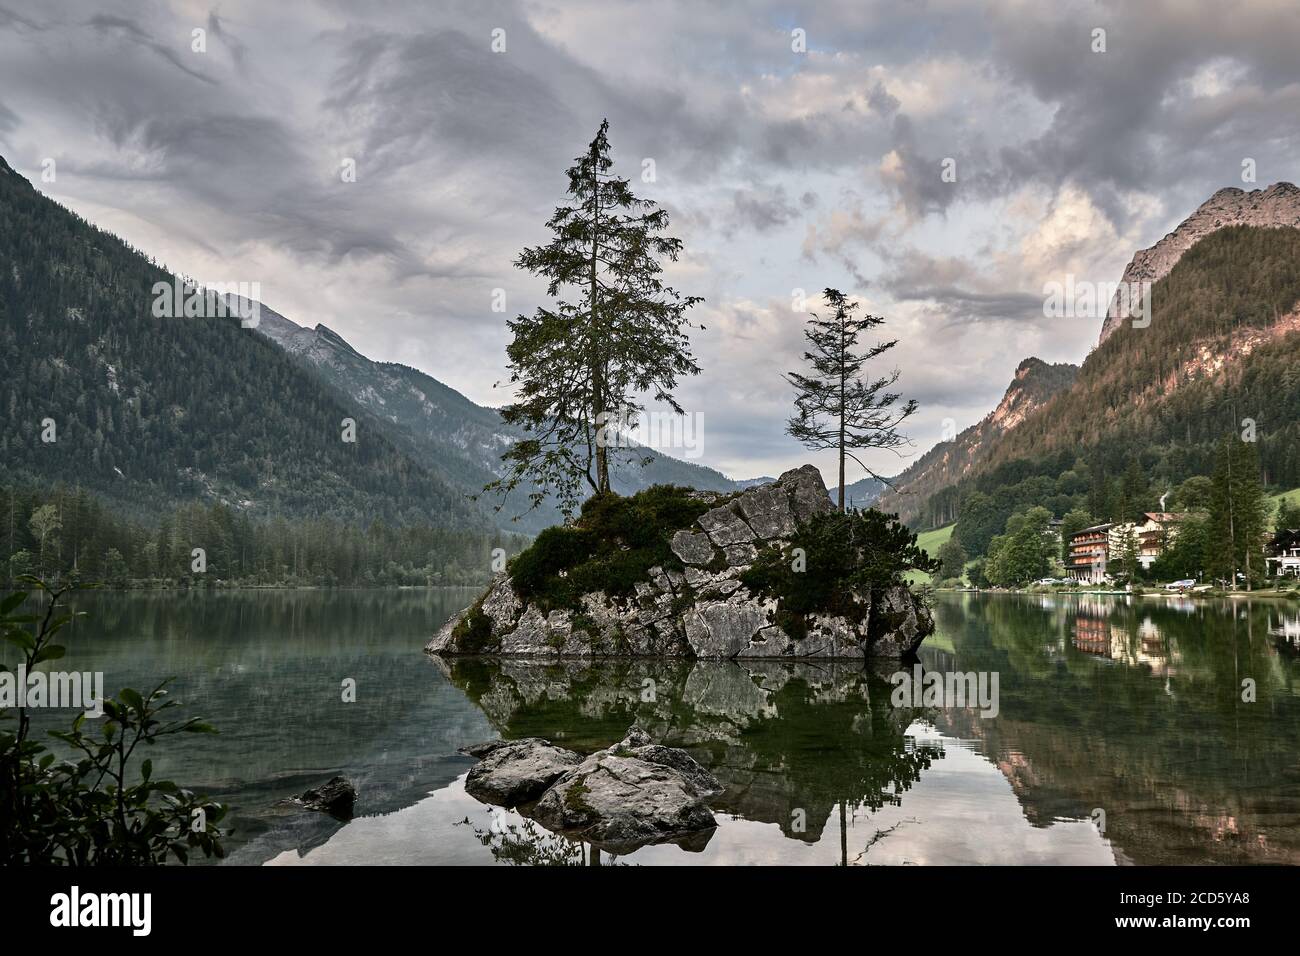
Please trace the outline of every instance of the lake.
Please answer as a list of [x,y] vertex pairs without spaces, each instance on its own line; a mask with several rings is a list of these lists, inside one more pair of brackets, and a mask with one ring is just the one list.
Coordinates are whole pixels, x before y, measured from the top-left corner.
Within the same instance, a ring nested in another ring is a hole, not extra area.
[[[477,595],[469,589],[178,593],[90,593],[77,596],[74,607],[89,614],[66,633],[66,670],[103,670],[108,691],[175,678],[172,694],[220,729],[153,752],[155,772],[232,804],[228,864],[1142,864],[1300,863],[1300,606],[1296,602],[1071,596],[937,594],[937,629],[920,654],[926,672],[997,674],[997,716],[982,716],[978,706],[894,706],[888,667],[865,668],[842,663],[566,662],[428,658],[421,647],[443,621]],[[456,749],[491,737],[543,736],[581,752],[610,746],[635,722],[662,743],[686,748],[727,786],[712,803],[719,828],[685,843],[648,846],[618,858],[547,831],[517,814],[481,804],[464,793],[463,777],[473,763]],[[284,800],[340,772],[358,786],[357,817],[347,823],[287,806]],[[70,719],[67,711],[42,713],[41,724]],[[355,702],[344,702],[344,681],[355,682]]]

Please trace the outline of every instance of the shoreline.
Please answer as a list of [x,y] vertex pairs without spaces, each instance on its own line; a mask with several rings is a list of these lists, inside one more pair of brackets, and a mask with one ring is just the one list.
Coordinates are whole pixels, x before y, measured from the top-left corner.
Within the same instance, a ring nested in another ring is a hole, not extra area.
[[[89,583],[77,592],[82,594],[95,592],[120,594],[137,593],[224,593],[242,591],[318,591],[322,592],[345,591],[388,591],[409,590],[413,591],[453,589],[480,589],[489,585],[490,581],[481,583],[413,585],[350,585],[346,586],[326,585],[221,585],[198,587],[185,587],[174,585],[150,587],[113,587]],[[9,591],[19,590],[18,586],[8,586]]]
[[1045,596],[1100,596],[1146,598],[1176,598],[1217,600],[1226,599],[1263,599],[1289,601],[1300,601],[1300,591],[1294,590],[1281,591],[1273,589],[1250,591],[1229,591],[1213,590],[1197,592],[1193,591],[1166,591],[1162,589],[1146,589],[1139,591],[1100,589],[1045,589],[1037,590],[1025,588],[995,589],[977,589],[931,588],[936,593],[961,594],[995,594]]

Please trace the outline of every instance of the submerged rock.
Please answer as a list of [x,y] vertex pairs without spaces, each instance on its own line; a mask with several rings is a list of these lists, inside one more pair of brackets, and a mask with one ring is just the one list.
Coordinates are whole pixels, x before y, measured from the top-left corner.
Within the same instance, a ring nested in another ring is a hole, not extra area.
[[933,629],[933,621],[924,603],[903,584],[878,595],[858,595],[861,619],[813,613],[793,626],[787,616],[779,619],[777,598],[747,588],[742,578],[764,548],[785,548],[801,526],[817,516],[834,511],[819,471],[811,464],[784,473],[777,481],[728,497],[712,494],[702,499],[713,505],[688,529],[675,530],[667,545],[680,566],[651,566],[626,598],[595,591],[581,595],[581,610],[545,610],[520,598],[507,574],[498,576],[480,601],[445,624],[425,648],[430,654],[491,654],[524,657],[662,657],[710,659],[850,659],[907,657]]
[[[496,741],[463,751],[484,758],[467,775],[466,792],[483,802],[518,807],[521,813],[553,831],[586,841],[612,852],[627,852],[649,843],[676,842],[710,833],[717,823],[705,800],[724,789],[717,779],[683,750],[653,744],[645,733],[634,728],[622,742],[584,758],[535,737],[511,742]],[[692,848],[703,848],[697,838]]]
[[355,786],[344,777],[340,775],[334,777],[320,787],[308,790],[297,798],[296,802],[307,809],[329,813],[335,817],[349,818],[353,815],[356,793]]

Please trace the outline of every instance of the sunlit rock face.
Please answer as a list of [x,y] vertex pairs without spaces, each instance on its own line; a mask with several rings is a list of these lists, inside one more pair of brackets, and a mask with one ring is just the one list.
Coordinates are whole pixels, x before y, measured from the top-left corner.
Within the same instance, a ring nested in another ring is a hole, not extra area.
[[926,605],[903,584],[888,589],[872,599],[860,596],[868,611],[861,622],[825,613],[808,616],[803,634],[790,634],[777,623],[778,601],[772,596],[750,592],[741,579],[763,548],[787,546],[798,528],[816,516],[834,510],[819,471],[810,464],[784,473],[778,480],[730,497],[702,491],[693,494],[717,505],[672,537],[669,547],[682,564],[673,568],[651,567],[630,598],[615,598],[599,590],[582,596],[582,610],[544,610],[521,599],[507,574],[498,577],[477,605],[480,626],[471,634],[461,624],[474,607],[447,621],[425,650],[441,655],[488,654],[528,657],[660,657],[714,659],[854,659],[908,656],[934,628]]
[[[1219,190],[1173,231],[1149,248],[1138,251],[1125,269],[1121,281],[1126,287],[1143,281],[1154,283],[1168,274],[1187,251],[1204,237],[1220,229],[1239,225],[1263,227],[1300,227],[1300,188],[1288,182],[1279,182],[1265,189],[1247,191],[1233,187]],[[1117,298],[1111,304],[1100,334],[1099,344],[1107,339],[1128,317]]]

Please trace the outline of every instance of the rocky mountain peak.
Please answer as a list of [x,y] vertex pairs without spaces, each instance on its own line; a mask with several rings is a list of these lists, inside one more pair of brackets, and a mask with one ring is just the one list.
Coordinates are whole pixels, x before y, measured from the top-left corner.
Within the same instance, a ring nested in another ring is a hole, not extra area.
[[1016,368],[1014,377],[1018,380],[1023,380],[1036,370],[1047,367],[1047,363],[1036,357],[1031,356],[1022,360]]
[[1078,367],[1068,363],[1050,364],[1036,357],[1028,357],[1020,362],[1015,371],[1014,377],[998,406],[987,416],[986,421],[1002,432],[1009,431],[1018,425],[1030,414],[1058,392],[1069,386],[1078,371]]
[[[1185,252],[1206,236],[1222,228],[1238,225],[1265,227],[1300,227],[1300,188],[1290,182],[1278,182],[1266,188],[1247,191],[1237,187],[1227,187],[1217,191],[1173,231],[1149,248],[1138,251],[1125,269],[1122,278],[1122,283],[1155,282],[1167,275]],[[1110,306],[1100,334],[1099,344],[1107,339],[1128,317],[1120,306],[1118,292]]]

